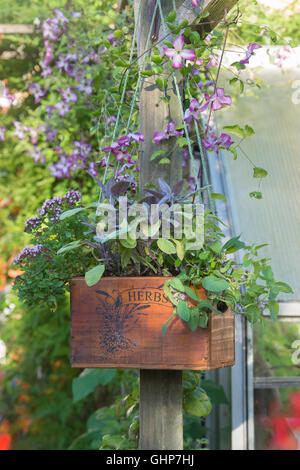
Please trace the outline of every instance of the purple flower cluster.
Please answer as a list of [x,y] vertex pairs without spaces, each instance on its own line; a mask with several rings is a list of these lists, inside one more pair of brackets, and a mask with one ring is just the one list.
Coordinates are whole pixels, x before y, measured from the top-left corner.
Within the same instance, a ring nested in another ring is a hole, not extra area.
[[44,125],[39,126],[37,129],[31,128],[27,126],[22,125],[19,121],[13,121],[13,123],[15,127],[15,131],[14,135],[20,139],[24,141],[28,135],[30,138],[30,142],[35,146],[38,142],[39,131],[40,132],[45,132],[46,130],[46,126]]
[[[133,142],[138,143],[144,141],[144,135],[140,133],[129,133],[129,134],[119,138],[117,142],[113,142],[110,146],[102,149],[103,152],[111,152],[116,159],[119,163],[123,164],[122,169],[118,170],[121,172],[127,168],[131,168],[137,165],[137,160],[133,160],[133,156],[129,153],[128,148]],[[101,166],[105,166],[104,164],[104,158],[99,162]],[[136,166],[136,172],[138,170]],[[107,162],[106,158],[105,162]]]
[[31,91],[34,97],[34,103],[37,104],[42,100],[43,96],[45,96],[47,92],[45,91],[47,90],[43,90],[39,84],[35,82],[32,82],[32,83],[28,85],[29,90]]
[[43,149],[40,149],[35,146],[32,151],[27,152],[34,160],[35,163],[37,163],[39,162],[44,165],[45,163],[45,155],[41,152],[43,152]]
[[52,41],[56,41],[61,35],[65,31],[65,27],[69,22],[69,21],[64,15],[61,11],[55,8],[54,10],[55,16],[44,21],[42,25],[42,28],[44,39],[48,39]]
[[76,205],[77,202],[81,200],[81,193],[75,190],[71,190],[61,197],[54,197],[50,199],[45,200],[41,208],[38,210],[39,216],[32,217],[27,220],[25,224],[25,232],[31,232],[39,227],[43,221],[43,218],[47,217],[51,222],[56,223],[59,221],[59,218],[63,210],[62,207],[65,205],[72,206]]
[[48,248],[43,247],[41,244],[39,244],[32,247],[25,247],[21,252],[15,259],[13,263],[14,264],[20,264],[22,260],[30,258],[29,259],[35,258],[39,253],[49,251]]
[[214,150],[217,154],[219,151],[220,147],[226,148],[228,150],[230,146],[234,143],[231,139],[230,135],[223,133],[218,137],[214,134],[212,133],[208,133],[204,139],[203,141],[205,149],[208,150]]
[[198,117],[199,115],[203,109],[200,105],[196,99],[192,99],[189,107],[185,112],[184,119],[184,121],[190,124],[193,120],[194,118],[198,123],[199,119]]
[[60,147],[56,147],[55,149],[59,157],[59,161],[50,165],[48,169],[50,170],[51,176],[55,177],[59,179],[66,178],[71,178],[73,172],[80,169],[85,169],[94,176],[97,176],[97,172],[95,167],[95,163],[90,161],[91,152],[93,150],[91,146],[85,142],[81,141],[74,141],[73,144],[74,148],[71,155],[65,155]]
[[168,140],[170,137],[177,136],[182,136],[184,132],[183,130],[179,131],[178,132],[175,128],[175,122],[173,121],[169,123],[164,131],[158,131],[154,133],[153,140],[155,143],[159,143],[164,140]]

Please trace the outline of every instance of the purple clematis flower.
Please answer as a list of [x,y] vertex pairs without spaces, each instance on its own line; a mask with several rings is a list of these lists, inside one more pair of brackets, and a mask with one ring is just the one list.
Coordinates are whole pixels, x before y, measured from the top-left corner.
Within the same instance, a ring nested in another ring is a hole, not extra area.
[[224,88],[216,88],[214,92],[211,96],[207,94],[205,94],[206,102],[201,106],[200,110],[202,111],[208,107],[209,103],[212,103],[212,110],[215,111],[220,109],[224,106],[222,105],[226,105],[230,106],[232,102],[231,98],[229,95],[225,95]]
[[78,90],[84,92],[87,96],[91,95],[93,90],[91,85],[93,81],[92,79],[83,79],[79,85],[75,87],[78,89]]
[[56,8],[54,8],[54,12],[58,23],[62,24],[60,25],[65,25],[69,23],[69,21],[64,15],[61,11]]
[[155,143],[159,143],[163,140],[167,140],[171,137],[179,135],[182,136],[184,132],[183,130],[181,131],[177,131],[175,128],[175,122],[173,121],[168,124],[166,129],[163,131],[162,132],[158,131],[154,133],[153,140]]
[[53,41],[56,41],[60,35],[61,34],[61,30],[58,26],[58,22],[55,18],[51,18],[44,21],[41,28],[42,28],[44,39],[49,39]]
[[29,155],[33,158],[35,163],[37,163],[39,162],[43,164],[45,163],[45,155],[43,155],[42,150],[35,147],[33,151],[28,152]]
[[223,133],[218,137],[214,134],[212,133],[208,133],[203,143],[206,150],[214,150],[217,154],[219,151],[220,147],[226,148],[228,150],[230,146],[234,143],[231,139],[230,135]]
[[196,99],[193,99],[190,104],[189,108],[185,111],[184,120],[186,122],[190,124],[193,120],[194,118],[198,123],[198,117],[202,110],[202,107],[201,107]]
[[195,7],[199,6],[199,0],[191,0],[192,5]]
[[163,49],[166,56],[173,59],[172,62],[172,67],[175,68],[182,68],[183,64],[183,59],[186,60],[190,60],[192,61],[196,59],[196,54],[194,50],[190,49],[184,49],[184,37],[185,36],[181,35],[174,40],[173,44],[173,48],[169,48],[165,47]]
[[29,90],[31,91],[34,97],[34,103],[37,104],[43,99],[41,98],[47,94],[46,90],[43,90],[39,84],[35,82],[32,82],[32,83],[28,85]]
[[243,65],[248,64],[249,62],[250,57],[253,55],[255,49],[258,49],[262,47],[262,46],[256,43],[250,43],[247,48],[246,54],[245,58],[239,61],[240,64]]
[[71,88],[69,87],[64,90],[60,89],[58,91],[62,96],[64,102],[67,103],[72,102],[76,103],[78,99],[77,95],[71,90],[75,89],[73,87]]
[[69,112],[72,108],[73,107],[69,106],[68,105],[66,102],[62,101],[63,102],[58,102],[54,107],[54,109],[58,110],[58,113],[60,117],[65,117],[67,112]]
[[25,132],[27,132],[29,131],[28,127],[24,126],[18,121],[13,121],[13,123],[16,129],[14,135],[20,139],[23,140],[27,139],[26,138]]
[[6,129],[4,126],[0,126],[0,141],[4,142],[5,141],[5,137]]
[[74,18],[79,18],[83,15],[79,12],[70,12],[70,16]]
[[91,176],[93,177],[97,177],[98,175],[98,174],[97,170],[95,166],[95,162],[90,162],[87,169],[87,173]]
[[44,66],[41,62],[41,66],[43,67],[43,71],[41,72],[41,76],[45,77],[50,76],[51,76],[53,72],[52,73],[52,68],[48,66]]

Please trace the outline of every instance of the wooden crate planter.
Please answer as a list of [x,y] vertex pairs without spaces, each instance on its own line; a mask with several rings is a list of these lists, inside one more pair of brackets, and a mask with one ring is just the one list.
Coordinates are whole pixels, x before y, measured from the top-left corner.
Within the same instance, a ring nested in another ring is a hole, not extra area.
[[[164,294],[163,285],[167,278],[163,277],[105,277],[92,287],[88,287],[83,278],[74,278],[71,283],[71,366],[76,367],[130,368],[149,369],[192,369],[205,370],[234,365],[234,315],[229,309],[223,314],[213,314],[206,329],[198,329],[193,333],[186,323],[177,316],[169,323],[165,336],[162,336],[162,326],[173,312],[173,306]],[[205,291],[199,294],[205,298]]]

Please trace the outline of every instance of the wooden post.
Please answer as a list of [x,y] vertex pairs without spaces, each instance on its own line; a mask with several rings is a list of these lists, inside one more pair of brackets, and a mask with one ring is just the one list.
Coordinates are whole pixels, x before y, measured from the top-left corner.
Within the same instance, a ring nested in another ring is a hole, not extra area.
[[[140,370],[140,450],[183,450],[182,396],[182,371]],[[172,87],[167,86],[169,103],[165,103],[162,99],[163,95],[162,91],[155,83],[149,84],[149,79],[141,82],[140,99],[140,131],[145,135],[145,140],[140,150],[140,188],[143,189],[146,183],[156,184],[159,177],[163,178],[169,183],[174,184],[182,178],[182,162],[181,152],[172,152],[173,138],[169,139],[159,146],[152,142],[154,132],[165,129],[169,121],[174,121],[178,126],[180,122],[180,112],[177,97]],[[142,0],[140,19],[138,25],[137,39],[138,55],[141,56],[145,51],[155,0]],[[161,165],[150,160],[151,155],[158,149],[164,149],[170,160],[170,164]],[[167,0],[161,0],[164,15],[172,10],[171,2]],[[135,15],[137,19],[139,0],[135,0]],[[158,12],[156,23],[156,33],[160,21]],[[167,65],[165,69],[167,76],[170,72]]]
[[140,449],[145,450],[179,450],[183,449],[182,413],[182,371],[160,370],[140,370]]
[[[140,370],[140,450],[183,450],[182,403],[182,371],[160,370]],[[170,121],[175,121],[176,125],[182,124],[178,100],[171,79],[165,88],[167,88],[168,103],[162,100],[162,91],[154,82],[149,84],[150,80],[142,80],[140,94],[140,131],[145,135],[145,140],[140,149],[140,187],[142,191],[146,183],[156,184],[159,176],[172,185],[182,178],[182,160],[181,151],[172,150],[174,143],[172,138],[159,145],[152,143],[154,132],[164,130]],[[138,20],[139,0],[134,0],[135,18],[137,22],[137,45],[138,53],[140,57],[146,52],[146,45],[156,0],[141,0],[141,12]],[[214,27],[237,0],[203,0],[201,4],[202,9],[209,11],[209,16],[204,20],[212,23],[205,26],[205,33]],[[189,0],[176,0],[177,16],[179,21],[186,19],[192,24],[200,12],[199,8],[194,8]],[[158,149],[164,149],[170,160],[170,164],[159,164],[150,160],[151,155]],[[164,37],[165,33],[161,25],[159,11],[151,35],[155,41]],[[173,9],[173,3],[169,0],[160,0],[164,16]],[[170,75],[168,66],[165,67],[166,76]],[[158,46],[161,50],[163,45],[161,41]],[[153,41],[149,46],[153,45]]]
[[26,24],[0,24],[0,34],[30,34],[34,33],[35,30],[34,25]]

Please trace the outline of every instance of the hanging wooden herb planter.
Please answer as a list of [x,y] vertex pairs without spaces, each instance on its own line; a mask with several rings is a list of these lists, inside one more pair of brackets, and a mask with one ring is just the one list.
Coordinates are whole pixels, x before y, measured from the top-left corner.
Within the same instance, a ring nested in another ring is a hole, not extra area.
[[[162,335],[162,327],[173,313],[174,307],[165,294],[162,286],[168,278],[164,277],[105,277],[92,287],[88,287],[84,278],[74,278],[71,283],[71,363],[73,367],[133,368],[146,369],[192,369],[205,370],[234,365],[234,314],[228,309],[222,314],[212,313],[207,328],[198,328],[193,333],[186,323],[177,315],[169,322],[165,335]],[[199,293],[201,298],[206,298],[203,288]]]

